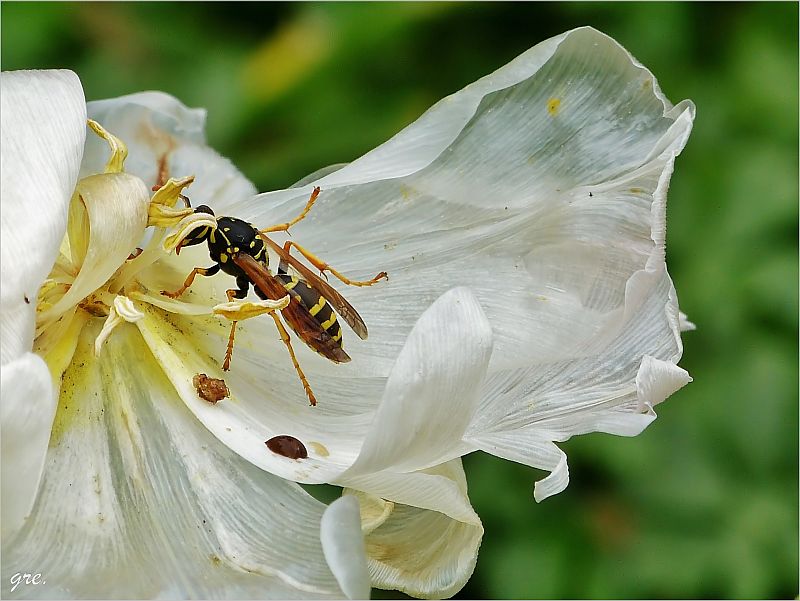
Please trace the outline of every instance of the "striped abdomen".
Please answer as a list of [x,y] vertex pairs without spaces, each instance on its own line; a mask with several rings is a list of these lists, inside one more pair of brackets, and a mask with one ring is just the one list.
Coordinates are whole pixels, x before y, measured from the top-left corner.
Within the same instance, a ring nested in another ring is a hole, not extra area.
[[293,275],[279,272],[275,277],[279,280],[289,293],[300,301],[313,317],[341,348],[342,331],[336,315],[331,306],[319,293],[304,281]]

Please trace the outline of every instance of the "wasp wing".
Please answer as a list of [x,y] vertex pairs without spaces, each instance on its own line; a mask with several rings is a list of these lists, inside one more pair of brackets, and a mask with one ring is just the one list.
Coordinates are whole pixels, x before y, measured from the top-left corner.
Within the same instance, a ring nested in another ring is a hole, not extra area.
[[289,265],[313,288],[332,305],[336,311],[361,339],[366,339],[368,335],[367,327],[358,313],[342,295],[326,282],[314,273],[306,266],[294,257],[287,253],[283,248],[263,234],[259,234],[260,238],[279,256],[281,260]]
[[338,342],[334,340],[296,296],[289,293],[280,282],[271,274],[267,268],[250,255],[243,253],[239,253],[232,256],[233,262],[243,270],[251,281],[271,300],[278,300],[290,294],[290,302],[288,306],[281,310],[281,314],[287,323],[303,342],[320,354],[328,359],[337,363],[349,362],[350,358]]

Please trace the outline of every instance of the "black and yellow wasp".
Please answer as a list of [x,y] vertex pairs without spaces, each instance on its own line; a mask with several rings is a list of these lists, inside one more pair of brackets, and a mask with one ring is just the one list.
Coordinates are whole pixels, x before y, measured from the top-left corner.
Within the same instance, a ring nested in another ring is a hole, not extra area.
[[[292,255],[289,250],[294,247],[323,275],[327,271],[349,286],[369,286],[388,276],[384,271],[368,281],[350,280],[295,242],[287,241],[282,247],[266,236],[269,232],[285,231],[305,217],[320,193],[318,186],[313,191],[303,211],[292,221],[260,230],[251,224],[240,219],[226,216],[217,217],[207,205],[198,206],[194,211],[215,216],[216,228],[206,226],[192,231],[180,244],[176,252],[185,247],[207,242],[210,256],[215,264],[208,268],[194,268],[180,288],[172,292],[162,291],[164,295],[177,299],[191,285],[196,275],[211,276],[222,271],[236,278],[237,289],[227,290],[228,300],[246,298],[251,283],[257,295],[264,300],[278,300],[289,294],[290,302],[281,312],[283,319],[304,343],[323,356],[336,363],[349,362],[350,358],[342,347],[342,330],[335,313],[340,315],[360,338],[367,339],[367,327],[357,312],[343,296]],[[272,316],[311,404],[316,406],[316,399],[294,353],[289,335],[277,314],[272,312]],[[230,365],[237,322],[233,321],[222,369],[227,371]],[[274,276],[269,267],[269,250],[278,256],[279,263]]]

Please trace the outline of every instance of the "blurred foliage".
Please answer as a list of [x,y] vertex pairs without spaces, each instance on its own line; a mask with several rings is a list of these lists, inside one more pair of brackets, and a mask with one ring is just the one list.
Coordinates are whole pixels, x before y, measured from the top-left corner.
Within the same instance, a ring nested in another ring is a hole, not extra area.
[[795,598],[798,593],[798,11],[797,3],[524,3],[282,4],[238,3],[2,3],[2,69],[70,67],[80,75],[89,100],[149,89],[165,90],[190,105],[208,108],[208,139],[263,190],[285,187],[319,167],[356,158],[409,124],[434,102],[496,68],[539,41],[584,23],[611,34],[654,72],[671,100],[694,99],[698,118],[687,148],[678,160],[670,191],[668,260],[683,308],[699,329],[686,334],[683,364],[696,380],[660,407],[660,417],[642,436],[631,440],[600,434],[581,436],[562,445],[570,457],[571,485],[565,492],[538,505],[532,501],[532,482],[545,474],[479,453],[464,458],[472,501],[487,530],[475,574],[460,596],[466,598],[741,598]]

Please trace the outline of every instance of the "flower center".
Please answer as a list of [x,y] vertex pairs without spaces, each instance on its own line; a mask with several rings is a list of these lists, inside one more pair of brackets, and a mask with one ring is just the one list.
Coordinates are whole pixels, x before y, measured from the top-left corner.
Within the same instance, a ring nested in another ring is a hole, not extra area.
[[[181,246],[184,240],[197,228],[217,228],[216,220],[213,216],[179,204],[183,189],[195,181],[193,176],[160,182],[152,195],[142,180],[123,171],[127,149],[124,143],[90,119],[90,128],[109,144],[111,155],[102,174],[91,175],[78,182],[69,207],[67,230],[51,274],[40,289],[37,306],[37,326],[34,348],[49,364],[54,375],[61,373],[71,360],[75,347],[66,337],[76,342],[83,325],[91,318],[104,318],[105,322],[95,341],[95,353],[99,352],[112,330],[123,322],[133,323],[145,317],[136,302],[156,305],[171,312],[198,315],[198,305],[170,300],[158,292],[146,290],[137,277],[146,269]],[[208,314],[214,314],[236,322],[284,308],[289,300],[288,295],[280,300],[255,302],[239,299],[219,304],[210,299],[205,307]],[[145,243],[145,232],[149,229],[150,236]]]
[[[70,345],[60,344],[62,338],[70,332],[77,336],[81,330],[70,325],[75,319],[85,322],[86,318],[105,318],[106,322],[97,340],[96,350],[112,329],[123,321],[136,321],[143,316],[125,294],[140,271],[164,256],[165,251],[161,246],[165,228],[174,225],[190,211],[174,209],[182,189],[193,181],[193,176],[177,181],[171,180],[159,188],[152,197],[144,181],[123,171],[127,149],[124,143],[93,121],[88,121],[90,128],[109,144],[111,151],[104,173],[88,176],[78,182],[70,203],[66,231],[59,253],[49,277],[41,287],[38,298],[35,350],[47,360],[50,354]],[[144,249],[138,247],[144,238],[146,229],[152,225],[157,227]],[[63,364],[63,356],[55,362]]]

